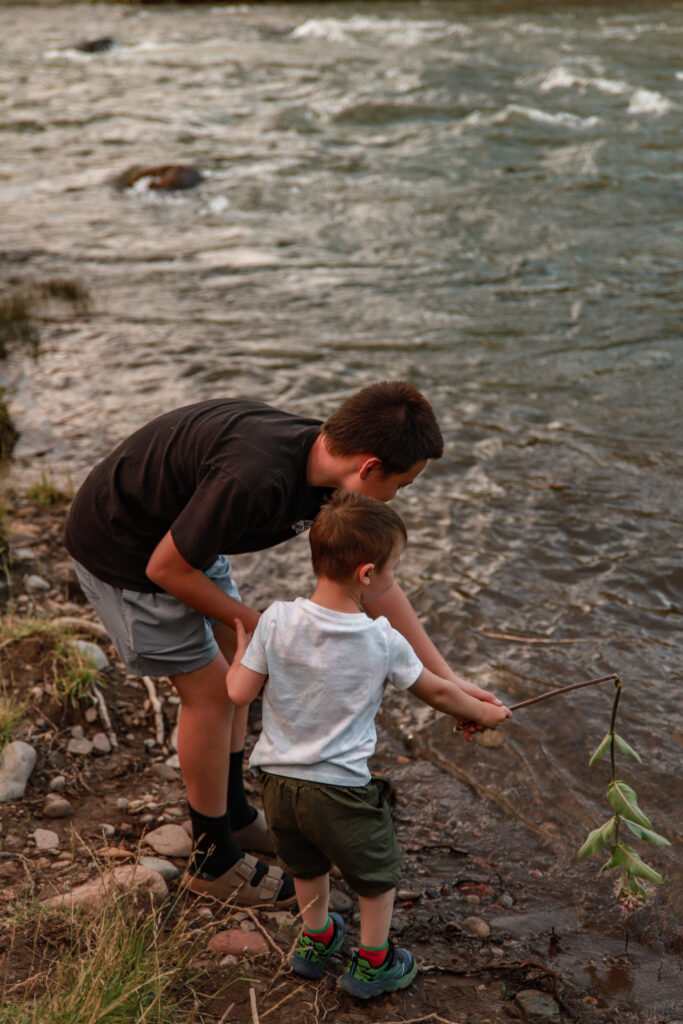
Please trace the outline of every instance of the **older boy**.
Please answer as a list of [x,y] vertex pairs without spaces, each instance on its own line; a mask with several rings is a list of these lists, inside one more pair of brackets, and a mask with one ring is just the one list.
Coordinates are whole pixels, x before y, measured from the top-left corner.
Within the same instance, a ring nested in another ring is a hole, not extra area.
[[249,762],[260,769],[265,812],[282,866],[292,875],[304,927],[291,962],[295,971],[309,978],[319,978],[343,939],[343,919],[328,913],[329,870],[333,862],[359,896],[361,942],[341,980],[342,988],[363,999],[409,985],[416,973],[415,960],[406,949],[395,949],[388,939],[395,889],[400,877],[400,857],[381,781],[371,777],[366,763],[377,742],[374,721],[386,680],[439,710],[493,729],[511,714],[506,707],[470,696],[457,682],[439,676],[425,668],[405,638],[383,617],[372,619],[364,614],[364,604],[378,601],[395,586],[393,576],[406,540],[405,525],[394,510],[373,498],[337,491],[315,518],[309,537],[317,584],[311,598],[272,604],[261,617],[247,649],[244,629],[237,619],[237,654],[227,674],[228,695],[237,706],[250,703],[263,688],[263,728]]
[[[374,383],[353,395],[325,422],[284,412],[253,400],[219,399],[181,408],[153,420],[124,441],[90,473],[75,498],[66,525],[65,540],[82,587],[107,628],[119,654],[131,673],[170,677],[181,698],[178,752],[189,800],[196,853],[187,878],[192,890],[226,897],[238,890],[241,903],[282,902],[292,898],[291,882],[242,849],[269,852],[273,849],[261,815],[247,802],[242,781],[242,756],[247,711],[234,709],[225,690],[225,673],[234,649],[234,620],[238,614],[250,632],[257,626],[258,612],[242,603],[225,555],[266,549],[305,530],[333,489],[345,488],[388,501],[421,472],[429,459],[441,457],[444,442],[429,402],[407,382]],[[457,679],[424,632],[403,592],[396,584],[374,607],[406,636],[428,668]],[[463,680],[462,686],[483,699],[496,700]]]

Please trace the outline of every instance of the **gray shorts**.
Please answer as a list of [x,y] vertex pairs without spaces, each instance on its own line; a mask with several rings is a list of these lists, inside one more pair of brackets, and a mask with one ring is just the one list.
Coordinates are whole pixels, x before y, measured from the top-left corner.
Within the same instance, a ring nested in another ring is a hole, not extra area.
[[[167,593],[146,593],[113,586],[98,579],[74,559],[74,568],[83,592],[106,628],[119,656],[130,672],[136,675],[171,676],[190,672],[208,665],[219,652],[212,627],[220,623],[192,609]],[[229,596],[240,601],[239,591],[232,577],[229,561],[224,555],[219,557],[205,574]]]

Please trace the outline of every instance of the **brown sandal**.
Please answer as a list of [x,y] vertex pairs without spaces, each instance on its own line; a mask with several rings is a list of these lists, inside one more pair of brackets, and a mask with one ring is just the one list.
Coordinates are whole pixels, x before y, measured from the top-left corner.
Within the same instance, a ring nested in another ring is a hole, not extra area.
[[214,879],[204,879],[186,872],[181,883],[194,893],[222,900],[233,900],[237,905],[252,906],[270,903],[279,907],[286,907],[294,904],[296,899],[294,895],[278,901],[278,895],[283,887],[284,875],[280,867],[268,865],[268,871],[256,885],[251,884],[257,870],[258,859],[249,854],[244,854],[242,858],[227,871]]

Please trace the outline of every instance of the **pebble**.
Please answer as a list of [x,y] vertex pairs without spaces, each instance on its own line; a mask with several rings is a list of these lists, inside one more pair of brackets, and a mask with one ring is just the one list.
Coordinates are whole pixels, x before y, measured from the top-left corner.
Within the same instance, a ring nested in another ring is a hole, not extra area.
[[24,795],[27,784],[36,762],[36,751],[28,744],[19,739],[8,744],[0,754],[0,803],[21,799]]
[[179,778],[177,770],[165,763],[156,762],[151,765],[151,771],[159,778],[169,781],[174,781]]
[[108,754],[112,751],[111,743],[107,735],[103,732],[99,732],[92,737],[92,749],[94,754]]
[[91,662],[96,670],[103,671],[109,668],[109,660],[103,650],[96,644],[89,641],[79,640],[72,640],[73,646],[77,648],[84,658]]
[[91,741],[85,738],[80,738],[74,737],[67,743],[67,753],[85,756],[90,754],[93,749],[93,745]]
[[228,967],[237,965],[239,961],[237,957],[233,954],[229,954],[220,961],[219,967]]
[[166,824],[145,835],[145,842],[157,852],[163,856],[188,858],[192,851],[192,840],[182,826],[173,824]]
[[105,837],[110,838],[114,836],[116,831],[115,827],[112,825],[104,822],[101,826],[102,833]]
[[165,762],[166,765],[176,769],[180,769],[180,762],[177,753],[167,758]]
[[518,992],[515,996],[515,1001],[522,1011],[526,1024],[561,1024],[561,1019],[559,1006],[551,996],[544,992],[530,989]]
[[258,931],[244,931],[240,929],[228,929],[217,933],[210,939],[206,949],[210,952],[224,956],[230,954],[238,957],[247,954],[263,954],[269,952],[269,946],[264,936]]
[[24,583],[27,590],[36,592],[41,591],[43,592],[51,590],[51,584],[42,577],[36,574],[30,574],[24,578]]
[[419,899],[422,895],[421,890],[407,889],[400,889],[397,893],[397,898],[402,901],[411,901]]
[[482,939],[486,939],[490,936],[491,932],[490,926],[482,919],[477,917],[467,917],[463,922],[463,930],[469,934],[478,937]]
[[60,840],[58,834],[51,830],[38,828],[34,831],[33,836],[36,844],[36,848],[41,851],[58,850]]
[[70,729],[71,736],[75,738],[80,739],[84,738],[84,728],[80,725],[73,725]]
[[86,709],[84,716],[87,722],[92,724],[97,720],[98,716],[98,709],[94,707],[90,707]]
[[71,816],[73,812],[72,806],[68,800],[56,793],[49,793],[43,806],[42,812],[45,817],[57,819]]
[[141,865],[152,869],[156,871],[167,881],[171,881],[178,877],[180,873],[179,869],[169,861],[162,858],[144,856],[140,860]]
[[130,799],[123,797],[118,798],[116,803],[117,809],[125,811],[129,809],[130,803]]
[[59,793],[63,792],[67,784],[67,778],[63,775],[56,775],[51,781],[49,785],[49,790],[52,792]]
[[204,919],[208,920],[213,918],[213,911],[208,907],[202,907],[197,910],[197,916]]

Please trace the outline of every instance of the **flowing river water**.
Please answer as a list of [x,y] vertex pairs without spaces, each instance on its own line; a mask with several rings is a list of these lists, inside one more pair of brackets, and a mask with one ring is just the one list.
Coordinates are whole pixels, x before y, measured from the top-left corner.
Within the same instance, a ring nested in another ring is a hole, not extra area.
[[[427,393],[443,425],[447,453],[396,501],[411,533],[401,578],[429,630],[457,668],[512,702],[556,686],[617,671],[625,684],[618,727],[645,760],[620,764],[657,828],[675,842],[680,829],[681,541],[681,164],[683,6],[679,3],[457,2],[137,6],[21,3],[0,6],[0,263],[3,279],[76,278],[90,289],[87,314],[53,313],[43,325],[41,354],[12,353],[0,371],[20,437],[10,478],[16,487],[34,483],[44,473],[77,484],[92,463],[141,422],[171,407],[224,394],[258,396],[279,406],[324,417],[344,396],[376,378],[408,378]],[[571,852],[606,815],[607,764],[588,770],[587,758],[609,726],[610,683],[519,711],[501,749],[468,748],[450,729],[412,713],[411,726],[431,734],[445,756],[466,764],[529,818],[557,829]],[[310,579],[304,540],[239,563],[245,596],[258,603],[308,590]],[[205,177],[199,188],[177,193],[115,188],[112,179],[131,166],[170,162],[194,163]],[[669,881],[656,897],[671,913],[678,852],[642,849]],[[96,34],[115,39],[107,53],[83,54],[73,44]],[[598,861],[586,864],[586,885],[592,884]]]

